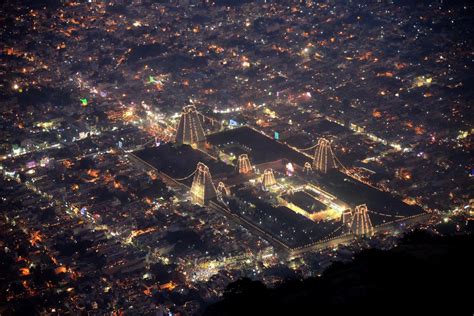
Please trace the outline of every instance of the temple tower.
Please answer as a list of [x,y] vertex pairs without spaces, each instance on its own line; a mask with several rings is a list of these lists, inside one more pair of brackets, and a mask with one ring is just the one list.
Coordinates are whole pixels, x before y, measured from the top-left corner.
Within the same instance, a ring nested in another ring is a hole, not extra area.
[[188,144],[190,145],[200,143],[205,141],[205,135],[198,113],[196,109],[193,105],[184,106],[176,132],[176,136],[175,141],[181,144]]
[[247,174],[252,172],[252,167],[250,163],[250,161],[247,154],[242,154],[238,157],[238,161],[239,173],[242,174]]
[[336,168],[336,163],[335,156],[330,145],[329,141],[323,138],[319,138],[316,148],[313,161],[312,167],[317,170],[323,173],[327,173],[327,171],[331,169]]
[[356,206],[353,216],[351,227],[351,232],[357,236],[371,236],[374,232],[374,230],[368,213],[368,209],[366,205],[364,204]]
[[204,163],[199,162],[196,169],[190,191],[191,197],[192,202],[202,206],[206,204],[209,200],[213,198],[217,195],[215,187],[212,181],[211,175],[208,167]]
[[276,184],[276,181],[273,172],[273,170],[269,168],[270,169],[265,169],[264,172],[262,179],[262,185],[263,185],[265,189],[267,189]]

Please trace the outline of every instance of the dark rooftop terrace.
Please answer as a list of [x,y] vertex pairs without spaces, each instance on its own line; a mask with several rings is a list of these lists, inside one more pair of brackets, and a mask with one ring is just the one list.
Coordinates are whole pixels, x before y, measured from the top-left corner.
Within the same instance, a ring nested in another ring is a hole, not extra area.
[[[174,178],[182,178],[187,176],[195,170],[198,162],[202,162],[208,166],[213,177],[220,174],[228,174],[234,172],[233,168],[217,160],[212,159],[211,157],[200,151],[195,149],[188,145],[177,145],[168,143],[158,147],[148,148],[135,152],[136,156],[153,166],[158,170]],[[187,180],[191,184],[192,178]]]
[[[419,206],[409,205],[387,192],[383,192],[358,181],[336,170],[332,170],[325,175],[318,181],[319,185],[329,192],[335,195],[345,202],[353,206],[362,204],[366,204],[370,212],[370,217],[373,224],[377,225],[398,219],[402,216],[412,216],[424,213],[423,209]],[[380,216],[376,213],[385,214]]]
[[310,161],[309,158],[285,145],[278,142],[246,126],[213,134],[207,136],[207,141],[211,144],[217,147],[222,147],[227,145],[238,144],[250,149],[249,158],[252,164],[260,164],[281,159],[285,159],[303,166],[305,162]]

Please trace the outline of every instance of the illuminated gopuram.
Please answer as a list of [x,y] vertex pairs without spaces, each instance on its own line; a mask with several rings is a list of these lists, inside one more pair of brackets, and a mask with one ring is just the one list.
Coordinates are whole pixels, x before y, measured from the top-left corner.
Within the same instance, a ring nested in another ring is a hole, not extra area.
[[327,171],[331,169],[336,168],[336,160],[329,141],[323,138],[319,138],[318,143],[316,147],[315,153],[312,166],[314,169],[319,171],[323,173],[327,173]]
[[218,198],[222,199],[224,196],[228,196],[230,192],[229,191],[223,182],[219,182],[218,184],[216,193]]
[[276,181],[272,169],[265,169],[264,172],[262,179],[262,185],[267,189],[276,184]]
[[344,225],[349,228],[352,223],[353,215],[351,209],[346,209],[342,212],[341,216],[341,220]]
[[372,224],[368,214],[368,209],[366,205],[367,204],[357,205],[353,214],[351,228],[351,232],[357,236],[371,236],[374,232]]
[[307,174],[311,172],[312,171],[312,167],[310,163],[309,162],[305,162],[303,170],[303,172]]
[[292,187],[290,187],[286,192],[287,194],[291,196],[294,195],[295,191],[296,190]]
[[204,163],[199,162],[196,169],[193,180],[190,192],[192,202],[201,206],[205,205],[208,201],[216,196],[216,189],[212,181],[211,175],[208,167]]
[[250,161],[247,154],[242,154],[238,157],[238,161],[239,173],[242,174],[246,174],[251,173],[252,169],[250,162]]
[[176,133],[176,137],[175,142],[183,144],[195,144],[200,143],[205,141],[205,135],[198,113],[196,109],[193,105],[189,105],[184,107],[178,125]]

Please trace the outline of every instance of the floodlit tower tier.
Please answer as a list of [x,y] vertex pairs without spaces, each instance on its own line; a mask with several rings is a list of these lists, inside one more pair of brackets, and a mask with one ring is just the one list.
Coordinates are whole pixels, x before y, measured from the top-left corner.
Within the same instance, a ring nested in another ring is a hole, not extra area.
[[317,170],[323,173],[327,173],[327,171],[331,169],[336,168],[336,161],[335,156],[328,140],[323,138],[319,138],[317,144],[313,161],[312,167]]
[[242,154],[238,157],[238,161],[239,173],[242,174],[247,174],[252,172],[252,167],[250,163],[250,161],[247,154]]
[[205,135],[198,113],[196,109],[193,105],[189,105],[184,107],[178,125],[176,133],[176,137],[175,142],[183,144],[195,144],[200,143],[205,141]]
[[224,196],[228,196],[230,193],[229,191],[223,182],[219,182],[218,184],[216,193],[218,198],[222,199]]
[[193,180],[190,192],[192,202],[202,206],[206,204],[209,200],[217,196],[215,185],[214,187],[209,169],[205,164],[199,162],[196,169]]
[[265,188],[267,188],[267,189],[276,184],[276,181],[273,173],[273,169],[269,168],[270,169],[265,169],[264,172],[262,179],[262,183]]
[[342,212],[341,216],[341,220],[342,222],[345,226],[350,228],[350,226],[352,223],[353,216],[352,211],[351,209],[346,209]]
[[374,232],[372,224],[370,218],[368,214],[368,209],[365,203],[356,207],[353,216],[351,227],[351,232],[357,236],[371,236]]
[[305,162],[303,170],[303,172],[307,174],[311,172],[312,171],[312,167],[310,163],[309,162]]

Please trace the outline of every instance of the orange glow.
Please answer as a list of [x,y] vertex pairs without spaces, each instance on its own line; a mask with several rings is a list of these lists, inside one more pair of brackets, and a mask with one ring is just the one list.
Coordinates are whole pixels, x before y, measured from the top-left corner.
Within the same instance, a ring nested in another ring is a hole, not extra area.
[[64,266],[59,266],[61,267],[57,267],[55,270],[55,274],[60,274],[65,273],[67,272],[67,268]]
[[156,180],[158,177],[156,173],[152,171],[149,171],[148,174],[151,180]]
[[418,126],[416,127],[415,128],[415,132],[417,135],[421,135],[424,134],[425,130],[423,127],[419,126]]
[[415,205],[417,204],[416,199],[409,197],[408,197],[404,199],[403,202],[409,205]]
[[135,116],[135,112],[134,108],[130,107],[131,108],[126,108],[128,109],[124,111],[122,117],[124,120],[129,121],[134,120]]
[[30,271],[29,268],[23,267],[25,268],[21,268],[19,269],[21,277],[22,276],[26,276],[30,275]]
[[172,281],[169,282],[159,286],[161,290],[168,289],[166,290],[172,291],[177,285]]
[[144,294],[148,296],[152,296],[151,289],[151,287],[147,287],[143,292]]
[[140,229],[131,231],[130,235],[127,240],[128,243],[132,242],[133,238],[147,233],[156,231],[158,229],[155,227],[150,227],[142,230]]
[[426,130],[421,126],[414,126],[414,123],[411,121],[407,121],[403,123],[406,127],[412,130],[418,135],[422,135],[424,134]]
[[225,49],[216,45],[209,45],[208,48],[210,50],[214,50],[214,52],[218,53],[222,53],[224,50]]
[[116,189],[120,189],[121,191],[122,188],[122,184],[121,186],[120,182],[116,181],[114,181],[114,188]]
[[379,73],[375,76],[380,77],[393,77],[394,74],[391,72],[382,72],[384,73]]
[[407,181],[412,179],[412,175],[410,171],[405,169],[400,169],[399,173],[399,177],[403,180]]
[[319,41],[318,44],[321,46],[326,46],[327,45],[327,41],[325,40],[321,40],[323,41]]
[[55,265],[58,265],[57,259],[55,257],[51,256],[50,257],[50,258]]
[[73,18],[68,21],[73,24],[80,25],[81,23]]
[[40,242],[42,241],[42,237],[40,233],[40,231],[36,231],[31,234],[30,235],[30,239],[29,241],[32,246],[36,246],[38,242]]
[[16,48],[6,48],[5,50],[4,48],[4,53],[5,51],[6,55],[12,55],[20,57],[24,54],[23,52],[16,50],[14,49]]
[[396,63],[395,66],[396,69],[399,70],[404,68],[408,65],[407,64],[403,63]]
[[269,124],[268,122],[261,119],[258,119],[256,122],[256,124],[262,127],[266,127],[270,126],[270,122]]
[[333,219],[339,219],[340,217],[340,212],[337,211],[332,209],[328,209],[323,211],[311,214],[310,214],[309,218],[314,221],[316,222],[325,221]]
[[379,111],[375,109],[374,109],[372,113],[372,115],[374,118],[378,118],[382,117],[382,113]]
[[97,178],[99,175],[99,170],[93,169],[89,169],[87,172],[88,175],[94,178]]
[[70,169],[73,164],[70,160],[64,160],[63,162],[63,166],[69,169]]

